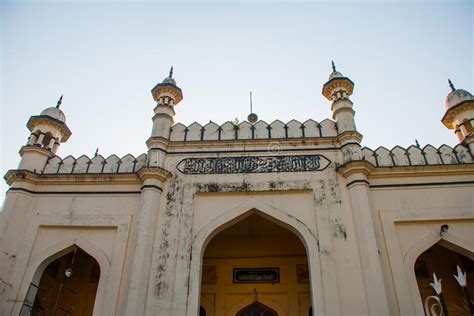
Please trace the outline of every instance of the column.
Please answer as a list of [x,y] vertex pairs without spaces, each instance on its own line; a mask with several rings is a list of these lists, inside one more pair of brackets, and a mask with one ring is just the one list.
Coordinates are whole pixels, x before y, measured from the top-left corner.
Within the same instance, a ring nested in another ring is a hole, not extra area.
[[40,133],[36,142],[38,144],[41,146],[42,146],[43,138],[44,140],[45,134],[41,132]]
[[50,140],[50,141],[47,147],[48,149],[52,150],[56,141],[56,140],[53,136]]
[[37,139],[36,134],[32,133],[31,134],[28,140],[27,145],[31,145],[35,144],[35,143]]
[[56,139],[52,149],[52,151],[55,155],[59,147],[60,143],[59,144],[59,139]]

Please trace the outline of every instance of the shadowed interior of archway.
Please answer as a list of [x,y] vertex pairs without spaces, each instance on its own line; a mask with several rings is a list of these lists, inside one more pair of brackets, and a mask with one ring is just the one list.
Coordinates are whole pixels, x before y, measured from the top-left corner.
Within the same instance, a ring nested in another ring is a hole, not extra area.
[[33,306],[31,310],[31,315],[92,315],[100,276],[100,268],[98,262],[91,256],[80,248],[76,247],[70,252],[60,257],[53,261],[47,266],[42,274],[39,284],[31,286],[37,286],[36,294]]
[[[429,296],[437,295],[430,283],[433,283],[433,273],[435,273],[438,279],[441,279],[442,289],[442,294],[445,301],[450,316],[457,315],[469,315],[469,308],[463,290],[454,277],[457,273],[457,265],[466,273],[468,293],[474,293],[474,261],[467,257],[457,252],[447,248],[438,243],[428,249],[419,256],[415,264],[415,273],[423,305]],[[430,301],[432,304],[434,301]]]
[[[203,261],[201,292],[201,307],[205,309],[207,315],[246,315],[247,308],[266,306],[261,312],[254,315],[276,315],[280,314],[285,315],[308,315],[308,310],[311,305],[311,292],[309,282],[308,260],[305,247],[299,238],[292,232],[281,225],[278,221],[265,218],[257,213],[253,213],[214,236],[205,249]],[[277,280],[272,279],[277,275]]]

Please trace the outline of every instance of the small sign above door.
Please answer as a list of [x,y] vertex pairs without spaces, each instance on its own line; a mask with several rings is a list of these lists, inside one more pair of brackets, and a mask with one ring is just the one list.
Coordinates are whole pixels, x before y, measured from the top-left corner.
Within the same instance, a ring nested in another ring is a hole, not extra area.
[[236,283],[280,283],[279,274],[279,268],[233,268],[233,282]]

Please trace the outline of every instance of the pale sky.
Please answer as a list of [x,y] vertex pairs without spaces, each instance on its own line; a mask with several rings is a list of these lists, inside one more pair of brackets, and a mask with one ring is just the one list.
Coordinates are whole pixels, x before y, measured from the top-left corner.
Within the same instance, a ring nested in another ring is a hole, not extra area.
[[[219,1],[67,1],[4,1],[0,3],[1,38],[1,147],[0,174],[16,168],[20,160],[18,152],[29,136],[26,125],[28,118],[55,104],[60,95],[64,93],[63,108],[72,137],[58,149],[59,156],[93,154],[97,147],[103,156],[132,154],[136,156],[147,151],[145,141],[150,136],[154,104],[149,90],[167,76],[170,66],[174,65],[174,76],[185,97],[176,108],[175,122],[205,124],[211,120],[219,124],[235,118],[245,119],[249,112],[249,91],[253,90],[254,110],[265,122],[314,119],[318,121],[331,117],[330,104],[320,93],[331,71],[330,61],[334,60],[338,70],[355,82],[353,99],[358,130],[364,135],[363,145],[374,149],[380,146],[391,148],[396,145],[407,147],[417,139],[423,145],[457,144],[453,131],[446,129],[440,121],[445,111],[445,99],[450,90],[447,83],[449,77],[457,87],[474,93],[473,42],[474,0],[420,1]],[[2,179],[0,194],[1,201],[8,187]]]

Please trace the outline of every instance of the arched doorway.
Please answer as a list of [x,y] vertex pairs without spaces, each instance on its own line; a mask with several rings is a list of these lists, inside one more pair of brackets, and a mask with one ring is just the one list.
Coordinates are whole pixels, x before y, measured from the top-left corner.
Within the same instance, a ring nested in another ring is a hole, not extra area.
[[[417,258],[414,268],[419,291],[424,306],[428,297],[436,295],[434,290],[430,283],[433,283],[433,273],[435,273],[437,278],[442,280],[442,295],[450,316],[457,315],[469,315],[469,307],[462,288],[453,276],[457,274],[457,265],[466,273],[468,292],[474,293],[474,261],[470,258],[446,247],[444,243],[437,243],[425,251]],[[436,302],[435,300],[428,300],[428,306]]]
[[47,265],[42,274],[38,284],[31,283],[28,293],[20,314],[23,315],[92,315],[101,272],[98,262],[90,255],[78,247],[74,247],[71,251],[56,259]]
[[306,250],[300,238],[276,220],[259,215],[259,212],[254,212],[232,225],[221,231],[210,240],[204,252],[201,282],[201,304],[213,304],[210,306],[202,305],[209,311],[214,310],[213,315],[263,315],[268,316],[279,315],[307,315],[311,300],[310,280]]

